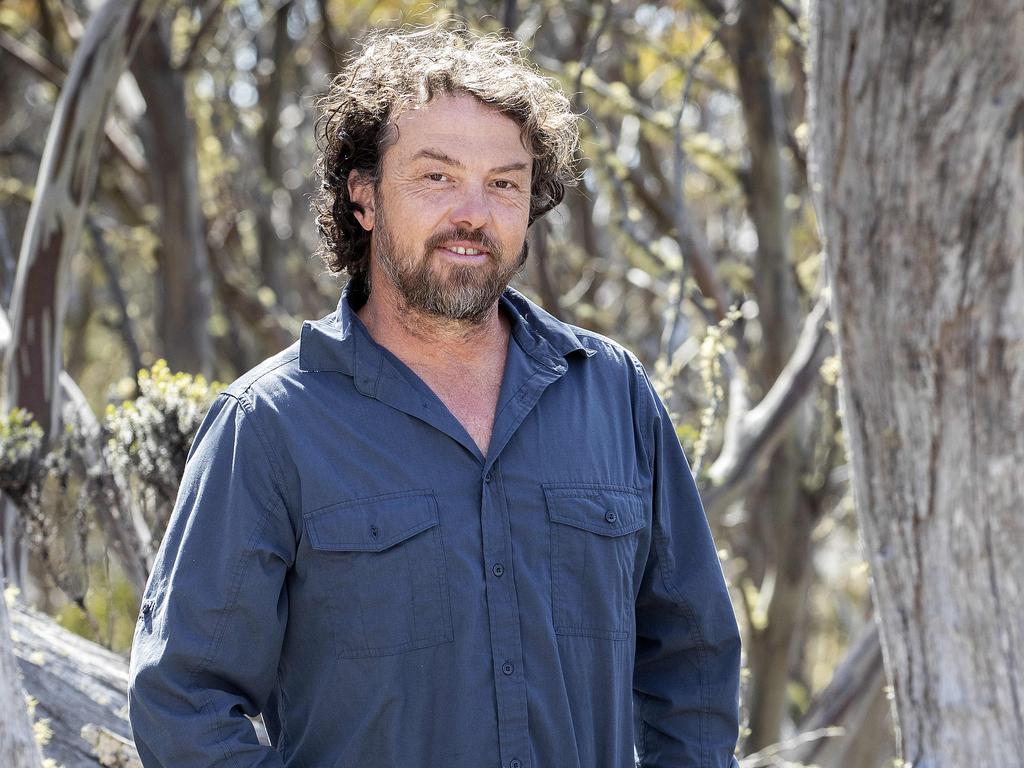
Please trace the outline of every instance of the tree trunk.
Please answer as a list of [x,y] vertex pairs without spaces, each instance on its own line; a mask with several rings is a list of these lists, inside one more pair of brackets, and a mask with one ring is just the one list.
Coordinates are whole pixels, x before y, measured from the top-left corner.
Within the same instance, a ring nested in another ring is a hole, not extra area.
[[[22,243],[9,314],[13,334],[4,359],[4,409],[20,406],[34,414],[48,440],[58,433],[60,417],[60,381],[63,326],[71,259],[77,250],[86,209],[95,185],[98,158],[111,98],[117,82],[143,33],[162,4],[157,0],[108,0],[90,19],[61,92],[49,132]],[[15,539],[5,545],[5,561],[8,550],[16,554],[13,561],[5,562],[5,570],[16,582],[24,570],[16,555],[23,550]],[[3,506],[1,525],[4,532],[14,531],[9,504]]]
[[203,217],[199,195],[195,135],[187,109],[183,74],[172,67],[168,45],[159,24],[154,24],[147,33],[145,44],[132,64],[132,71],[146,102],[146,126],[141,133],[152,177],[154,198],[160,210],[159,286],[157,299],[158,329],[165,357],[171,369],[213,374],[212,345],[207,329],[210,306],[211,283]]
[[[789,227],[784,204],[787,188],[781,151],[782,115],[771,72],[776,3],[771,0],[748,0],[740,5],[735,25],[724,32],[724,42],[736,69],[750,159],[749,177],[746,186],[749,214],[758,235],[754,283],[762,340],[751,362],[752,382],[765,393],[779,377],[796,344],[800,321],[796,279],[789,257]],[[811,534],[815,519],[795,479],[806,462],[798,436],[799,420],[788,425],[768,460],[771,470],[758,477],[745,502],[751,521],[753,539],[758,540],[764,562],[760,589],[769,595],[765,600],[764,623],[751,627],[748,655],[751,670],[748,750],[760,750],[780,739],[786,708],[789,677],[797,631],[805,613],[807,584],[810,572]]]
[[811,49],[811,159],[816,201],[826,237],[842,368],[843,410],[863,539],[870,561],[887,671],[894,689],[902,755],[917,768],[1019,765],[1024,749],[1024,555],[1024,472],[1024,34],[1023,0],[918,3],[812,2]]
[[287,27],[289,14],[294,6],[294,2],[285,2],[275,13],[273,38],[270,57],[274,70],[261,81],[259,104],[264,116],[259,135],[259,153],[262,164],[262,174],[255,199],[262,210],[257,217],[258,244],[262,282],[273,291],[277,302],[291,311],[295,308],[287,293],[288,282],[285,262],[287,250],[272,220],[275,190],[280,189],[283,171],[282,150],[276,146],[275,138],[280,126],[280,113],[286,86],[291,77],[289,58],[292,54],[293,45]]

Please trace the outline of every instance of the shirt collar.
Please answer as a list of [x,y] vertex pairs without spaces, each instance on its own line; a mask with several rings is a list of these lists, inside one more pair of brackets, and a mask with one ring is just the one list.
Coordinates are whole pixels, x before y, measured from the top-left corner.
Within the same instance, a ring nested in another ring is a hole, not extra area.
[[[303,371],[334,371],[354,376],[360,389],[371,389],[383,363],[381,349],[372,339],[349,301],[349,284],[342,291],[336,311],[319,320],[303,322],[299,345],[299,368]],[[558,320],[512,288],[506,288],[500,299],[501,305],[512,322],[512,333],[517,343],[532,357],[548,367],[558,367],[561,360],[575,352],[581,352],[590,358],[594,353],[584,347],[570,326]]]

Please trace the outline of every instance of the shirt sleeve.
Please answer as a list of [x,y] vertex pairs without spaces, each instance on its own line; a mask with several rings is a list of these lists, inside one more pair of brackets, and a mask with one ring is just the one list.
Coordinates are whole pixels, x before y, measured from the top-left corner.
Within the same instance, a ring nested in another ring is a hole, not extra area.
[[665,407],[646,381],[653,424],[649,445],[653,476],[653,530],[649,557],[636,603],[636,658],[634,676],[634,716],[635,738],[640,768],[737,768],[734,752],[739,730],[739,708],[740,636],[718,556],[689,465],[677,439]]
[[276,750],[260,745],[253,727],[244,715],[256,716],[264,709],[273,688],[288,611],[285,577],[295,555],[295,534],[275,480],[276,469],[267,451],[265,439],[238,398],[226,393],[218,396],[200,428],[189,455],[170,522],[149,580],[135,632],[130,666],[129,713],[136,744],[145,768],[188,768],[217,765],[251,768],[283,768]]

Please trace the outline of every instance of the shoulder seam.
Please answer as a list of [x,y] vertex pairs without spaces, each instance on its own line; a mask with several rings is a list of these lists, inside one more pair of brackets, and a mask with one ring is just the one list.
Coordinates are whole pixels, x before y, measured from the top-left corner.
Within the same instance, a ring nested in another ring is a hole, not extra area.
[[[244,387],[240,387],[240,393],[247,393],[258,381],[282,367],[296,360],[299,356],[298,350],[285,359],[280,361],[275,365],[264,370],[246,382]],[[233,383],[226,388],[225,393],[238,397],[229,391],[233,385]],[[246,374],[239,378],[236,382],[245,379]]]
[[[284,473],[269,446],[270,444],[266,437],[252,406],[251,395],[247,387],[240,395],[225,391],[220,393],[237,401],[246,419],[250,422],[274,475],[274,484],[277,490],[277,494],[283,505]],[[248,396],[244,398],[239,395]]]
[[640,401],[641,431],[641,444],[645,453],[645,459],[653,474],[654,468],[653,445],[654,441],[653,416],[657,413],[657,408],[651,408],[652,404],[651,399],[657,395],[647,373],[639,359],[630,350],[624,350],[633,367],[634,375],[638,378],[639,388],[637,395]]

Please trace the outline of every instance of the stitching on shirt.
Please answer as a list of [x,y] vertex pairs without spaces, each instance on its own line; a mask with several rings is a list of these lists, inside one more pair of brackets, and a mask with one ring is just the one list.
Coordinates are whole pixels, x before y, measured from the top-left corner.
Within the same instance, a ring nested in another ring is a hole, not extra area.
[[641,438],[640,443],[647,463],[651,468],[653,474],[653,459],[651,449],[649,444],[653,443],[653,429],[648,411],[650,403],[645,394],[656,397],[653,385],[650,381],[642,364],[630,353],[630,358],[634,366],[634,369],[647,389],[647,393],[637,392],[637,399],[639,403],[641,429],[640,434]]
[[275,476],[274,481],[278,494],[283,500],[284,476],[283,470],[276,460],[269,447],[269,443],[255,414],[255,404],[248,387],[242,394],[247,395],[246,401],[242,397],[227,393],[228,397],[233,397],[239,404],[244,415],[252,424],[253,430]]
[[559,498],[576,497],[592,498],[601,496],[599,491],[618,491],[632,494],[643,500],[643,494],[641,490],[633,486],[620,485],[603,483],[581,482],[560,482],[558,483],[542,483],[542,487],[553,492],[553,496]]
[[[436,528],[436,533],[441,556],[440,569],[438,573],[439,588],[442,592],[445,604],[445,614],[442,618],[445,622],[445,635],[449,641],[454,641],[454,631],[451,608],[450,580],[448,578],[448,572],[444,534],[444,528],[439,524]],[[435,497],[431,494],[431,501],[440,524],[440,511]]]
[[229,387],[224,393],[236,398],[239,397],[229,390],[245,381],[246,378],[256,372],[259,373],[247,381],[239,394],[248,393],[259,380],[279,369],[297,360],[300,356],[298,350],[290,356],[265,370],[260,370],[260,366],[258,366],[244,375],[234,384]]
[[537,376],[541,375],[541,371],[536,371],[523,382],[512,396],[508,398],[499,411],[496,413],[494,421],[497,423],[499,419],[505,411],[511,407],[511,405],[521,398],[527,388]]
[[412,489],[414,490],[390,492],[373,496],[342,500],[325,505],[303,513],[303,517],[309,517],[329,510],[338,509],[379,501],[416,496],[428,496],[433,498],[435,492],[430,489]]
[[[566,499],[600,499],[610,493],[617,493],[637,502],[636,509],[639,513],[635,521],[614,533],[614,537],[624,537],[642,530],[646,524],[644,512],[645,508],[642,491],[634,487],[616,484],[584,482],[541,483],[550,522],[560,526],[567,526],[596,535],[603,536],[607,534],[594,526],[554,513],[551,501]],[[552,583],[551,598],[553,627],[557,635],[578,636],[617,641],[629,640],[633,637],[634,629],[606,629],[568,624],[555,608],[567,600],[556,588],[558,570],[555,563],[560,562],[557,544],[559,536],[556,527],[548,524],[549,538],[549,571]]]
[[313,530],[321,540],[318,547],[311,544],[313,549],[331,551],[347,551],[376,552],[386,550],[418,533],[428,530],[439,525],[439,521],[436,517],[431,520],[422,521],[407,528],[381,543],[368,546],[363,541],[323,541],[314,519],[307,518]]
[[660,534],[656,526],[652,526],[654,530],[654,540],[658,549],[659,568],[665,588],[677,602],[669,604],[678,609],[687,622],[691,640],[696,640],[698,655],[698,669],[700,677],[701,707],[698,719],[698,735],[702,766],[708,764],[708,749],[705,733],[707,715],[710,709],[710,677],[707,667],[707,646],[703,637],[692,606],[681,594],[669,577],[667,570],[667,538]]

